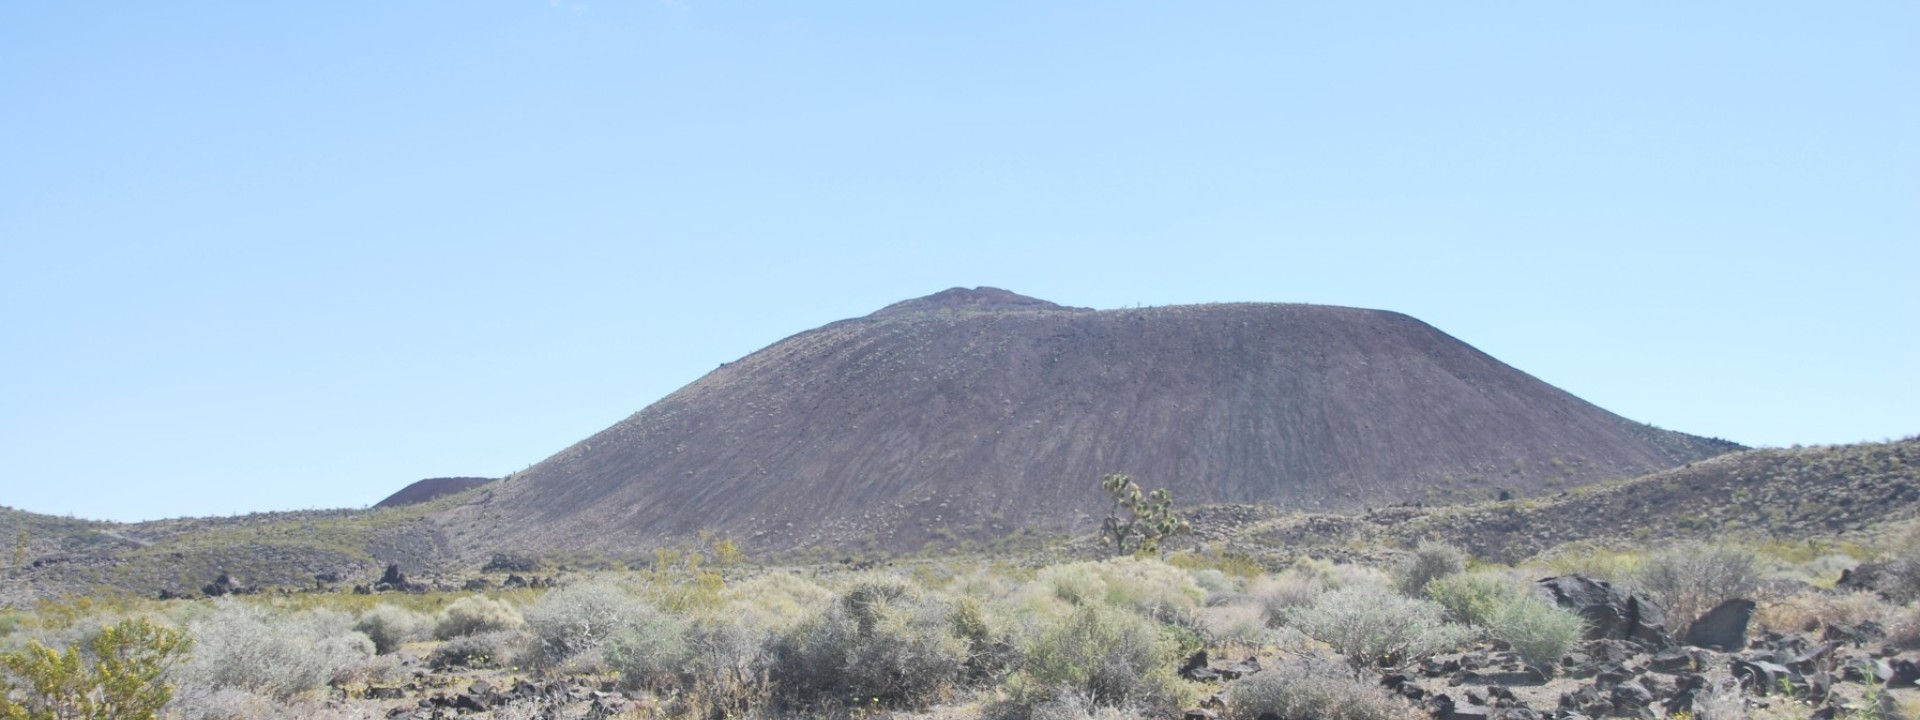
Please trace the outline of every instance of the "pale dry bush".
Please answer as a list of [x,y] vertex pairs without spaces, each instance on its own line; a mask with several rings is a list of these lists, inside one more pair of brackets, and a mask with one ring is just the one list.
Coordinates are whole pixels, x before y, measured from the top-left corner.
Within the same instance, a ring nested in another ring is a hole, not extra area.
[[600,665],[599,649],[615,632],[660,614],[660,610],[611,581],[597,579],[549,591],[524,612],[524,618],[537,643],[531,661],[546,667],[573,665],[580,669],[594,669]]
[[1131,720],[1150,715],[1133,708],[1122,708],[1098,705],[1091,697],[1080,693],[1064,692],[1033,707],[1026,720]]
[[460,667],[477,669],[510,666],[524,658],[533,659],[538,640],[526,630],[503,630],[462,636],[440,643],[428,657],[428,664],[437,669]]
[[1445,622],[1445,610],[1436,603],[1407,597],[1381,586],[1355,585],[1323,594],[1312,605],[1291,610],[1286,615],[1287,624],[1324,643],[1343,656],[1356,669],[1374,666],[1381,663],[1398,664],[1462,644],[1471,634],[1466,628]]
[[197,720],[373,720],[385,716],[371,709],[356,708],[350,705],[338,706],[317,699],[303,698],[283,701],[236,688],[215,689],[202,686],[182,687],[169,705],[164,717]]
[[1335,590],[1358,585],[1385,587],[1392,587],[1394,583],[1390,575],[1382,570],[1370,566],[1340,563],[1308,557],[1302,557],[1294,562],[1287,570],[1315,577],[1320,580],[1327,590]]
[[1896,610],[1871,592],[1856,592],[1837,595],[1817,592],[1802,592],[1777,601],[1764,604],[1756,609],[1752,620],[1759,626],[1775,632],[1788,633],[1818,630],[1822,627],[1836,625],[1852,627],[1867,621],[1885,624]]
[[748,627],[776,631],[785,630],[832,602],[833,592],[824,586],[790,572],[769,572],[729,586],[723,593],[724,602],[717,608],[721,617],[730,619]]
[[405,643],[427,638],[429,624],[425,616],[419,613],[385,603],[381,603],[363,612],[353,626],[355,630],[364,633],[375,645],[377,654],[392,653]]
[[960,683],[967,659],[968,643],[954,634],[949,603],[902,578],[870,574],[856,579],[822,611],[789,629],[775,644],[775,676],[793,705],[815,705],[832,700],[863,698],[891,707],[918,707],[943,698]]
[[1198,611],[1199,624],[1215,644],[1230,644],[1248,647],[1259,647],[1264,645],[1272,634],[1267,622],[1266,609],[1250,602],[1206,607]]
[[520,613],[510,603],[480,595],[461,597],[443,609],[434,627],[433,633],[436,638],[443,640],[489,632],[516,630],[525,627],[525,622]]
[[1327,588],[1322,580],[1314,575],[1288,570],[1276,575],[1266,575],[1255,579],[1249,584],[1248,595],[1262,607],[1267,625],[1276,627],[1284,624],[1285,614],[1292,609],[1311,605]]
[[196,686],[211,690],[240,689],[282,701],[321,687],[334,680],[351,678],[374,653],[374,643],[365,635],[352,629],[353,617],[337,611],[319,610],[282,614],[236,600],[224,599],[215,602],[215,611],[189,624],[194,646],[190,661],[176,668],[180,687]]
[[1659,551],[1646,559],[1634,576],[1635,584],[1650,594],[1667,609],[1669,619],[1680,633],[1706,612],[1728,599],[1751,598],[1757,589],[1762,577],[1757,555],[1749,549],[1729,544],[1682,543]]
[[1375,683],[1364,682],[1334,661],[1312,656],[1284,657],[1276,667],[1234,682],[1226,688],[1227,716],[1230,720],[1257,720],[1261,718],[1312,718],[1316,720],[1418,720],[1426,716],[1409,704],[1388,694]]
[[1920,648],[1920,602],[1914,602],[1891,613],[1886,624],[1888,642],[1905,649]]

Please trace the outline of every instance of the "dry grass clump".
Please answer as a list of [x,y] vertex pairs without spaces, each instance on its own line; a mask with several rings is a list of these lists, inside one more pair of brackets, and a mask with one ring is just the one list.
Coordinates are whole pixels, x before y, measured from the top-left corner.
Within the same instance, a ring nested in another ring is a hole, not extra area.
[[455,600],[441,612],[433,628],[433,633],[436,638],[443,640],[484,633],[516,630],[525,626],[525,622],[520,613],[510,603],[480,595],[471,595]]
[[1905,649],[1913,649],[1920,648],[1920,602],[1915,602],[1890,613],[1886,623],[1887,640],[1896,646]]
[[428,664],[436,669],[466,668],[474,669],[502,667],[534,654],[535,637],[525,630],[502,630],[461,636],[440,643],[428,657]]
[[1813,591],[1800,593],[1758,606],[1752,620],[1761,627],[1780,633],[1815,631],[1828,626],[1854,627],[1869,621],[1885,625],[1896,610],[1870,591],[1839,594]]

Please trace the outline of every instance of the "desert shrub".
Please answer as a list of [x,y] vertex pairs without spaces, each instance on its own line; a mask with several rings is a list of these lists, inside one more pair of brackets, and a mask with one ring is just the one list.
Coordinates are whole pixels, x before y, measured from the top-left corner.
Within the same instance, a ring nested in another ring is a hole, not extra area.
[[214,611],[188,625],[195,649],[190,661],[180,666],[182,685],[192,684],[211,689],[236,688],[282,701],[307,691],[319,688],[336,678],[347,678],[358,665],[374,654],[374,644],[367,636],[351,629],[351,617],[339,612],[311,611],[281,615],[239,600],[217,600]]
[[608,638],[604,653],[608,667],[619,672],[622,684],[627,688],[664,689],[676,683],[680,672],[688,669],[694,656],[690,640],[691,624],[682,618],[662,613],[640,613],[628,624],[618,629]]
[[1217,644],[1234,644],[1257,647],[1264,644],[1271,632],[1267,624],[1265,608],[1250,602],[1245,602],[1238,604],[1219,605],[1201,609],[1198,613],[1199,622],[1210,639]]
[[202,687],[185,688],[168,707],[165,717],[198,720],[366,720],[373,716],[365,711],[332,704],[321,699],[296,699],[289,701],[281,701],[243,690],[232,688],[217,689]]
[[374,644],[377,654],[391,653],[407,642],[424,639],[427,634],[427,620],[420,614],[406,609],[383,603],[373,607],[362,613],[352,628],[366,635]]
[[1027,649],[1023,670],[1024,686],[1031,689],[1030,706],[1058,699],[1062,693],[1077,694],[1100,706],[1135,707],[1174,711],[1185,702],[1190,691],[1173,675],[1176,647],[1153,621],[1132,613],[1100,605],[1084,605],[1042,630]]
[[1920,603],[1912,603],[1889,614],[1886,628],[1887,632],[1887,641],[1897,647],[1908,649],[1920,648]]
[[1105,590],[1104,600],[1111,605],[1134,610],[1152,617],[1166,618],[1190,611],[1198,607],[1205,594],[1188,572],[1160,561],[1128,558],[1098,562],[1096,568],[1104,581]]
[[1465,554],[1452,546],[1435,543],[1423,543],[1395,569],[1397,586],[1404,595],[1414,598],[1425,597],[1424,591],[1429,582],[1462,572],[1465,567]]
[[1529,595],[1511,598],[1495,607],[1487,619],[1486,627],[1490,635],[1509,644],[1525,663],[1550,674],[1559,659],[1570,651],[1581,638],[1584,630],[1584,620],[1577,614]]
[[519,629],[525,624],[519,612],[507,602],[479,595],[471,595],[455,600],[442,611],[433,629],[435,637],[443,640],[474,634]]
[[855,582],[824,610],[781,636],[776,647],[776,669],[783,688],[795,694],[788,699],[804,706],[834,701],[874,701],[890,706],[919,706],[937,699],[958,683],[967,657],[967,642],[953,634],[950,608],[902,579],[875,575]]
[[456,667],[474,668],[472,669],[499,667],[510,664],[518,658],[532,654],[528,651],[535,643],[533,636],[524,630],[501,630],[457,637],[439,644],[428,658],[429,665],[440,670]]
[[591,665],[599,659],[593,655],[615,632],[658,615],[660,610],[608,581],[594,580],[549,591],[525,611],[524,619],[535,640],[534,651],[529,659],[542,666],[552,667],[575,661]]
[[1433,602],[1405,597],[1381,587],[1357,585],[1323,594],[1310,606],[1293,609],[1287,613],[1287,623],[1307,635],[1330,646],[1357,669],[1382,664],[1394,665],[1459,644],[1469,635],[1465,628],[1445,622],[1443,608]]
[[153,718],[173,694],[163,675],[190,646],[187,637],[179,631],[142,619],[130,619],[96,630],[82,647],[70,646],[61,652],[32,641],[25,648],[0,657],[0,718],[83,718],[89,720],[118,720],[122,718]]
[[1528,595],[1528,587],[1512,576],[1494,570],[1455,574],[1436,579],[1425,586],[1426,596],[1443,607],[1451,620],[1475,627],[1484,627],[1497,609]]
[[1146,716],[1132,708],[1120,708],[1100,705],[1088,696],[1076,693],[1062,693],[1032,707],[1026,714],[1026,720],[1126,720]]
[[1315,575],[1288,570],[1276,575],[1262,577],[1250,582],[1248,593],[1263,609],[1267,624],[1272,628],[1284,624],[1286,613],[1295,608],[1309,606],[1327,590],[1324,582]]
[[1893,599],[1903,602],[1920,599],[1920,524],[1917,524],[1898,537],[1889,549],[1888,569],[1896,581],[1891,590]]
[[1232,683],[1226,690],[1226,717],[1232,720],[1256,720],[1262,718],[1313,718],[1317,720],[1414,720],[1424,715],[1403,701],[1391,696],[1375,684],[1361,681],[1332,661],[1312,656],[1295,656],[1282,659],[1278,666]]
[[1335,590],[1357,585],[1391,587],[1393,583],[1391,578],[1387,573],[1372,567],[1354,564],[1344,564],[1308,557],[1300,557],[1288,568],[1288,572],[1314,577],[1328,590]]
[[1836,594],[1820,592],[1801,592],[1788,597],[1760,605],[1754,613],[1753,620],[1759,626],[1776,632],[1787,633],[1813,631],[1828,626],[1854,627],[1864,622],[1887,623],[1896,610],[1871,591]]
[[1215,604],[1215,598],[1233,597],[1241,594],[1240,583],[1233,577],[1220,570],[1212,568],[1205,568],[1190,571],[1192,582],[1205,593],[1205,604]]
[[1677,631],[1684,632],[1685,628],[1708,610],[1729,599],[1752,596],[1762,578],[1756,555],[1751,551],[1734,545],[1686,543],[1667,548],[1648,557],[1635,575],[1636,584],[1667,609]]

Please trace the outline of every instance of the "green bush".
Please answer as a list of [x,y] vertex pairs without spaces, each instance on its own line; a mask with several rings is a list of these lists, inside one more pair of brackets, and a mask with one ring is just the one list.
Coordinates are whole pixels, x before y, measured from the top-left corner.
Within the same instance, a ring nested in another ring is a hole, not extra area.
[[1311,656],[1283,657],[1278,666],[1232,683],[1226,690],[1226,717],[1230,720],[1259,720],[1263,718],[1312,718],[1316,720],[1413,720],[1425,716],[1406,703],[1388,694],[1375,684],[1360,681],[1333,662]]
[[1165,636],[1157,623],[1132,613],[1100,605],[1085,605],[1040,631],[1027,649],[1022,675],[1026,686],[1032,690],[1031,705],[1058,699],[1061,692],[1083,696],[1095,704],[1112,707],[1140,707],[1172,712],[1184,704],[1190,691],[1173,675],[1177,646]]
[[1488,618],[1487,629],[1492,636],[1508,643],[1525,663],[1550,675],[1558,662],[1582,637],[1584,622],[1578,614],[1531,596],[1521,596],[1499,605]]
[[374,644],[377,654],[387,654],[393,652],[405,643],[424,639],[427,634],[427,620],[420,613],[383,603],[364,611],[352,628],[366,635]]
[[968,656],[968,641],[955,635],[951,608],[897,577],[869,577],[853,584],[823,611],[796,626],[779,638],[776,650],[776,675],[790,702],[801,705],[875,702],[891,707],[916,707],[938,699],[960,681]]
[[1470,572],[1451,575],[1434,580],[1425,586],[1426,596],[1446,609],[1449,619],[1475,627],[1485,627],[1496,610],[1527,596],[1529,591],[1525,584],[1511,576],[1496,572]]
[[511,605],[503,601],[477,595],[460,598],[447,606],[441,613],[434,627],[434,636],[442,640],[483,633],[518,629],[524,627],[525,623],[519,612]]
[[1458,549],[1444,544],[1421,543],[1414,552],[1399,565],[1395,574],[1398,587],[1403,594],[1412,598],[1426,597],[1424,591],[1430,582],[1463,572],[1465,565],[1465,555]]
[[187,635],[144,619],[131,619],[99,629],[82,647],[69,647],[62,653],[35,642],[20,650],[0,657],[0,717],[10,720],[71,719],[101,720],[152,719],[169,700],[173,690],[162,680],[166,672],[189,647]]
[[1687,627],[1707,611],[1727,600],[1740,597],[1752,597],[1763,577],[1756,553],[1745,548],[1726,544],[1685,543],[1667,548],[1648,557],[1635,575],[1636,584],[1666,608],[1677,633],[1684,633]]
[[1444,622],[1444,608],[1432,602],[1404,597],[1381,587],[1355,585],[1321,595],[1311,606],[1290,610],[1287,615],[1288,623],[1305,634],[1330,646],[1357,669],[1383,664],[1395,665],[1462,643],[1470,633],[1464,628]]

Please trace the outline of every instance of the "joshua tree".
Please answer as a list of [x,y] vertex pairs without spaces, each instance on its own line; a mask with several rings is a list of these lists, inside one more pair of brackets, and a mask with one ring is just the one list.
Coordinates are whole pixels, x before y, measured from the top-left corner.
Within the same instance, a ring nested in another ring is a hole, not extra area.
[[1144,495],[1133,477],[1125,474],[1108,474],[1101,479],[1101,486],[1111,498],[1113,505],[1103,523],[1102,536],[1103,543],[1114,545],[1116,556],[1158,549],[1161,540],[1172,535],[1190,532],[1191,526],[1173,511],[1171,493],[1165,487]]

